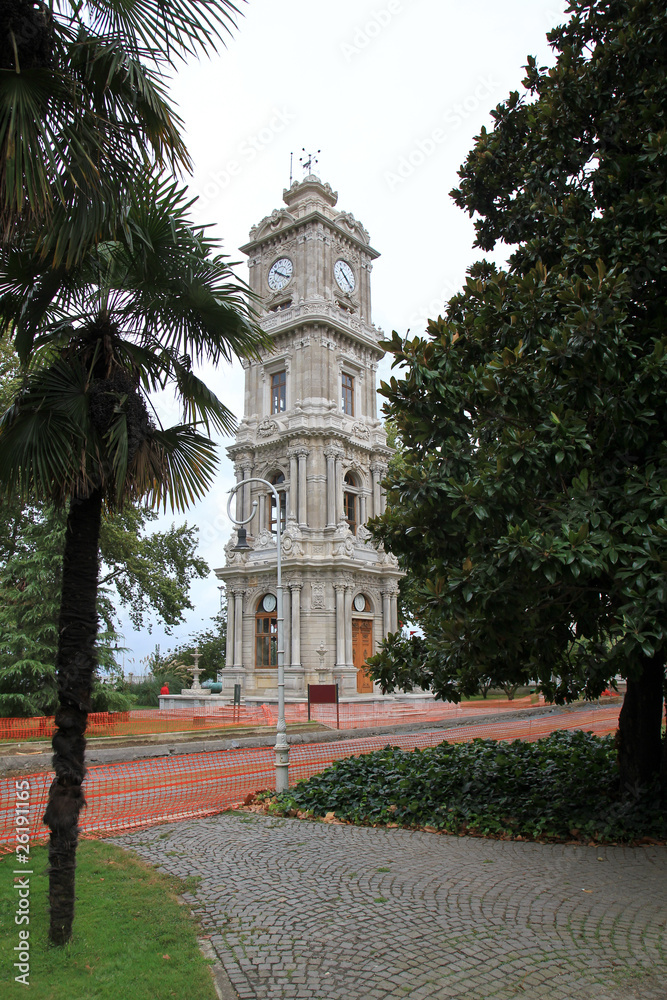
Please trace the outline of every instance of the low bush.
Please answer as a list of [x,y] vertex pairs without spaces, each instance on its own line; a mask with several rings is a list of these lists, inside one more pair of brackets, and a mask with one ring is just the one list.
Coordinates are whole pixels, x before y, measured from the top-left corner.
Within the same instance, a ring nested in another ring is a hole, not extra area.
[[471,743],[446,743],[422,750],[406,751],[390,746],[373,753],[337,761],[328,769],[267,802],[270,812],[319,816],[334,813],[337,819],[364,825],[390,824],[496,837],[552,840],[635,841],[645,837],[661,840],[667,839],[667,815],[661,805],[658,786],[633,795],[619,793],[613,736],[597,737],[589,733],[559,731],[534,743],[474,739]]
[[126,683],[125,690],[129,696],[133,705],[137,705],[155,707],[159,706],[160,688],[166,683],[171,694],[179,694],[183,688],[189,686],[190,682],[174,672],[166,672],[131,683]]

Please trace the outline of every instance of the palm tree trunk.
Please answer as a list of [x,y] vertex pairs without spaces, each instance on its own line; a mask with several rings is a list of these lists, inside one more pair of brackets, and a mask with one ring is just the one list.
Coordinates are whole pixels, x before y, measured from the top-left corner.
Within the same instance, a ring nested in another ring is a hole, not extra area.
[[96,666],[98,554],[102,501],[102,491],[96,489],[87,497],[74,497],[68,513],[63,564],[62,592],[56,664],[59,704],[55,716],[56,730],[53,740],[55,778],[51,786],[44,821],[50,827],[49,862],[49,896],[50,918],[49,941],[61,946],[71,938],[74,913],[76,852],[78,840],[78,816],[85,803],[82,784],[86,772],[84,760],[85,746],[84,734],[89,710],[93,675]]
[[617,744],[621,787],[623,791],[636,793],[642,788],[646,788],[658,777],[661,768],[662,746],[661,731],[664,693],[665,654],[663,650],[651,658],[645,658],[641,675],[635,679],[628,679],[626,692],[620,715]]

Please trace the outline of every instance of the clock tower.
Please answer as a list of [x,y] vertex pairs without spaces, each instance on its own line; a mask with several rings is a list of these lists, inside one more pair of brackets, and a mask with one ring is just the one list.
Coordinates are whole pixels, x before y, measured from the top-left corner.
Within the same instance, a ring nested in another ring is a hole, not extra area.
[[376,694],[363,665],[387,632],[397,630],[397,588],[400,575],[395,558],[372,541],[365,521],[384,510],[382,481],[391,452],[377,411],[376,380],[382,334],[371,322],[370,275],[377,252],[370,245],[368,233],[352,214],[337,209],[337,194],[312,173],[283,192],[284,204],[251,229],[249,242],[241,249],[248,257],[250,286],[258,299],[261,325],[271,336],[273,346],[256,361],[245,361],[245,406],[235,442],[228,450],[239,482],[256,476],[274,484],[280,503],[260,484],[252,483],[236,492],[236,520],[249,518],[256,501],[255,515],[247,526],[249,550],[235,551],[235,537],[226,545],[226,565],[215,572],[226,586],[228,612],[226,669],[222,673],[223,693],[230,695],[238,682],[245,698],[263,700],[277,696],[276,521],[281,518],[286,698],[305,698],[308,683],[338,683],[341,698],[356,698]]

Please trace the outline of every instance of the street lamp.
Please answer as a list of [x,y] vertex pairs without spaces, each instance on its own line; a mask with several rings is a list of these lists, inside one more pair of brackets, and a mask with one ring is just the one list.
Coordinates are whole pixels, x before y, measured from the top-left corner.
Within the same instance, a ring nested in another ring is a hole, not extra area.
[[231,515],[231,506],[234,495],[241,488],[253,483],[259,483],[271,490],[275,498],[276,507],[277,559],[277,641],[278,695],[278,716],[275,751],[276,755],[276,792],[282,792],[288,789],[288,770],[289,748],[286,735],[284,691],[284,638],[283,597],[281,567],[281,516],[280,497],[273,484],[261,478],[254,477],[242,480],[231,489],[227,507],[227,513],[230,520],[238,529],[237,544],[233,551],[244,551],[250,548],[247,543],[245,525],[251,521],[255,514],[258,500],[253,501],[250,516],[239,521]]

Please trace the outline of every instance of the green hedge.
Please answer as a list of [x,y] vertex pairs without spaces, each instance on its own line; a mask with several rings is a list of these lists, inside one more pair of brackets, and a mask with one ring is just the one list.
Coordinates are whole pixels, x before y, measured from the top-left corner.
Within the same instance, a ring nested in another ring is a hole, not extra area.
[[501,837],[564,840],[631,841],[646,837],[667,839],[667,817],[657,786],[638,795],[619,795],[613,736],[598,737],[586,732],[559,732],[533,743],[474,739],[471,743],[441,745],[423,750],[405,751],[392,746],[370,754],[338,761],[333,766],[278,797],[270,811],[310,813],[318,817],[334,811],[336,818],[364,825],[392,823],[408,827],[430,827],[440,831]]

